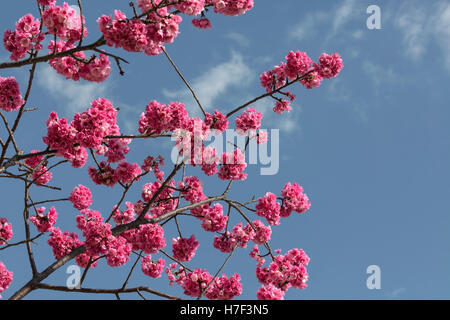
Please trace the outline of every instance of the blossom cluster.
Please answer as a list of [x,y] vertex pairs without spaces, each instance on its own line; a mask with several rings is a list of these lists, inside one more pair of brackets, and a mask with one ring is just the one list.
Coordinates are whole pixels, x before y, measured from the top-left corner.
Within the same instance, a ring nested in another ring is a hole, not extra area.
[[[7,270],[4,264],[0,260],[0,293],[8,289],[13,280],[13,274],[12,272]],[[1,299],[1,294],[0,297]]]
[[[43,155],[39,155],[37,156],[36,156],[25,159],[25,164],[27,165],[33,170],[31,175],[34,182],[39,185],[44,185],[49,182],[52,178],[52,173],[48,170],[44,164],[46,162]],[[33,150],[32,149],[31,154],[38,153],[41,151],[37,150]]]
[[281,191],[282,206],[277,201],[278,199],[276,195],[268,191],[265,196],[258,199],[258,202],[255,207],[257,215],[266,218],[269,224],[274,225],[280,225],[280,217],[286,218],[294,211],[302,214],[310,208],[311,204],[307,195],[303,192],[303,188],[296,183],[287,183]]
[[305,289],[307,286],[308,275],[306,267],[309,263],[310,259],[302,249],[290,249],[284,256],[280,254],[274,257],[272,261],[268,267],[262,267],[265,261],[265,260],[257,256],[258,264],[256,271],[256,277],[262,286],[257,293],[258,299],[265,300],[283,299],[284,293],[290,288]]
[[56,222],[58,214],[56,211],[56,209],[52,206],[47,214],[44,215],[45,207],[41,207],[36,209],[36,215],[34,215],[30,216],[30,221],[36,226],[38,231],[41,232],[48,232],[52,231],[53,226]]
[[19,19],[16,23],[16,29],[12,31],[8,29],[4,32],[4,38],[3,38],[5,49],[11,52],[10,59],[16,61],[25,57],[27,53],[34,51],[36,52],[42,49],[41,43],[44,38],[44,33],[41,32],[39,19],[35,19],[32,14],[27,14]]
[[338,53],[331,54],[322,53],[318,60],[319,63],[314,62],[305,52],[297,51],[291,51],[285,56],[286,62],[282,62],[271,70],[260,75],[260,79],[261,85],[265,88],[268,93],[276,91],[288,97],[288,99],[275,98],[277,101],[273,111],[279,114],[285,111],[289,112],[291,109],[290,102],[295,101],[295,96],[288,92],[281,91],[287,84],[297,80],[308,89],[314,88],[319,86],[324,78],[329,79],[337,76],[343,67],[343,63],[341,58]]
[[59,6],[51,5],[42,12],[43,25],[47,28],[49,33],[55,35],[61,39],[72,43],[79,41],[82,37],[86,37],[87,33],[87,29],[85,25],[85,20],[84,16],[80,17],[76,10],[67,3],[64,2],[63,6]]
[[2,217],[1,219],[0,217],[0,245],[6,244],[5,243],[5,241],[7,241],[11,239],[13,235],[12,226],[8,221],[7,219]]
[[21,95],[18,84],[14,77],[4,78],[0,76],[0,108],[8,112],[19,109],[23,105],[24,101]]

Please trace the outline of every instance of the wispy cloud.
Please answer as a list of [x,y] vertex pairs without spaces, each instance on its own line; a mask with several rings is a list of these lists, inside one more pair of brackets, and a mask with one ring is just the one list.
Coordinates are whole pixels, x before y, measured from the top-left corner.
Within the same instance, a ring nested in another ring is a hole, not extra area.
[[426,4],[420,1],[409,2],[399,8],[398,13],[395,18],[394,25],[401,31],[403,38],[403,43],[406,48],[405,53],[406,55],[416,61],[422,59],[427,52],[431,41],[441,48],[443,63],[450,72],[450,57],[448,53],[450,49],[450,4],[447,0],[442,0],[433,3],[433,5]]
[[250,39],[249,39],[245,36],[242,34],[235,32],[231,32],[227,34],[226,33],[225,37],[234,41],[238,43],[240,46],[245,47],[249,47],[250,43]]
[[[321,11],[310,14],[309,12],[297,25],[296,23],[289,33],[290,37],[297,40],[303,40],[307,38],[315,36],[323,25],[328,25],[327,37],[325,38],[325,42],[333,38],[340,33],[346,24],[360,16],[361,10],[358,9],[356,0],[344,0],[336,4],[335,8],[325,11]],[[352,33],[354,39],[361,39],[361,31],[356,31]]]
[[[232,52],[231,59],[215,66],[211,68],[192,80],[190,84],[203,106],[205,110],[209,110],[213,109],[216,102],[219,97],[223,97],[231,88],[242,88],[242,86],[248,85],[249,81],[252,77],[253,73],[249,66],[245,63],[241,54],[236,52]],[[164,89],[163,94],[168,98],[183,102],[188,110],[192,114],[199,114],[198,108],[189,90],[184,87],[179,89]]]
[[370,76],[371,79],[378,88],[382,83],[398,83],[401,81],[401,77],[391,68],[393,67],[387,67],[386,65],[380,66],[371,61],[367,60],[363,62],[362,67],[363,71]]
[[106,95],[108,88],[105,83],[100,84],[94,83],[75,82],[71,80],[67,80],[62,76],[57,74],[50,66],[44,65],[37,76],[37,82],[39,86],[48,91],[48,92],[55,102],[57,107],[67,109],[66,111],[72,114],[78,112],[82,111],[89,107],[92,100]]

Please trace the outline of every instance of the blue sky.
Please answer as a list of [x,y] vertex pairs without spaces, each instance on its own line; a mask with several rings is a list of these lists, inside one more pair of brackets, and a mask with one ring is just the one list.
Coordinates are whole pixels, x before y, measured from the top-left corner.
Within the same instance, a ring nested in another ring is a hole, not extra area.
[[[303,2],[295,0],[269,1],[255,0],[255,7],[245,15],[231,18],[208,13],[214,28],[205,31],[192,28],[189,17],[184,17],[180,35],[167,49],[208,110],[220,109],[226,111],[264,92],[258,81],[259,74],[279,63],[290,50],[306,51],[314,60],[323,52],[338,52],[343,58],[344,68],[337,78],[323,82],[319,88],[307,90],[299,85],[290,88],[297,98],[290,113],[279,116],[271,111],[272,101],[263,99],[254,106],[264,112],[263,127],[280,129],[280,171],[274,176],[261,176],[257,165],[248,166],[248,181],[236,183],[231,194],[241,200],[264,195],[268,190],[277,194],[288,181],[301,183],[313,204],[306,214],[294,214],[272,230],[272,248],[303,248],[310,257],[308,289],[302,290],[289,289],[285,299],[448,299],[450,284],[450,250],[448,195],[450,191],[450,119],[448,82],[450,73],[450,2],[446,0],[424,1],[362,1],[352,0]],[[126,75],[121,77],[114,65],[112,75],[102,84],[66,81],[45,64],[39,64],[29,106],[38,106],[40,111],[24,117],[18,142],[26,151],[44,147],[41,138],[45,133],[45,121],[52,109],[69,118],[88,107],[93,99],[104,95],[120,108],[119,121],[123,133],[136,133],[138,116],[149,101],[155,99],[163,103],[176,100],[184,102],[191,113],[197,112],[195,103],[163,55],[154,57],[107,49],[130,60],[130,65],[123,65]],[[109,213],[120,191],[96,186],[89,180],[86,168],[77,170],[58,168],[51,183],[64,189],[60,192],[35,189],[32,194],[35,200],[66,197],[78,183],[91,187],[96,196],[92,208]],[[21,222],[23,186],[19,182],[1,181],[0,192],[3,205],[1,216],[6,216],[13,223],[15,234],[12,242],[22,240],[24,235]],[[208,267],[214,273],[226,257],[212,248],[212,235],[201,232],[198,222],[183,218],[183,235],[197,233],[201,242],[198,256],[188,265]],[[14,273],[14,283],[2,296],[8,297],[31,278],[25,247],[0,251],[0,258]],[[255,264],[248,256],[248,248],[238,252],[224,270],[226,274],[241,272],[244,291],[241,298],[254,300],[258,284],[254,275]],[[96,40],[99,34],[95,20],[102,14],[111,14],[115,8],[130,13],[127,1],[83,1],[89,35],[87,42]],[[132,264],[113,269],[102,264],[89,273],[85,284],[89,287],[119,287]],[[2,30],[13,27],[16,20],[28,12],[37,15],[34,1],[9,2],[0,13]],[[128,161],[141,163],[144,156],[162,154],[169,160],[170,144],[150,141],[135,141]],[[76,211],[68,204],[56,203],[61,230],[74,230]],[[40,271],[54,261],[44,235],[34,249]],[[381,30],[370,30],[366,28],[367,6],[377,4],[381,10]],[[381,290],[368,290],[366,267],[377,264],[381,269]],[[160,289],[166,287],[166,279],[151,280],[138,271],[129,286],[140,284]],[[82,295],[35,291],[27,298],[58,299],[87,298]],[[27,69],[13,70],[0,70],[0,76],[16,76],[23,91],[26,85]],[[203,179],[211,195],[224,189],[225,183],[213,177]],[[45,282],[64,285],[67,275],[64,266]],[[0,51],[0,62],[8,59],[8,52],[2,47]],[[135,201],[140,194],[138,187],[128,200]],[[166,232],[168,240],[176,233],[170,226]],[[171,287],[169,293],[180,294],[178,287]],[[88,296],[105,299],[113,296]]]

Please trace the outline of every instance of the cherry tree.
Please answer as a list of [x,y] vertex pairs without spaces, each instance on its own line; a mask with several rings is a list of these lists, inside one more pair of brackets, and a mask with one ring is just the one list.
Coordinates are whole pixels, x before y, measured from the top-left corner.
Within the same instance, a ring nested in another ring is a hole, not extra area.
[[[1,63],[0,92],[0,114],[5,133],[0,139],[0,176],[5,183],[22,183],[24,187],[23,220],[25,239],[14,239],[14,230],[20,226],[11,224],[4,212],[0,214],[0,293],[6,291],[14,279],[14,266],[2,259],[1,252],[25,246],[31,271],[30,280],[16,292],[11,294],[11,299],[21,299],[34,290],[47,290],[120,295],[134,292],[144,299],[144,293],[171,299],[193,298],[232,299],[242,294],[241,278],[255,276],[261,285],[254,296],[259,299],[283,299],[287,289],[304,289],[307,285],[309,256],[300,248],[271,249],[272,228],[294,213],[305,213],[312,205],[301,185],[288,180],[282,190],[272,190],[243,202],[229,197],[233,184],[247,180],[246,152],[250,143],[269,144],[269,135],[261,129],[263,114],[258,110],[257,101],[266,98],[273,99],[273,112],[280,114],[290,111],[296,96],[287,89],[291,86],[302,86],[308,89],[318,87],[323,80],[336,77],[344,65],[339,55],[323,53],[315,62],[303,51],[289,51],[281,63],[259,76],[263,93],[231,110],[218,110],[208,113],[166,49],[177,37],[183,20],[200,29],[211,29],[215,13],[231,17],[244,14],[253,8],[254,0],[140,0],[97,18],[97,29],[88,32],[98,34],[98,40],[86,44],[87,29],[81,0],[71,5],[54,0],[37,0],[35,10],[19,18],[14,28],[4,31],[3,45],[10,53],[10,61]],[[29,107],[28,103],[38,64],[46,64],[69,81],[104,82],[115,69],[124,76],[128,61],[120,56],[123,50],[149,56],[164,55],[193,96],[203,117],[190,116],[184,104],[176,101],[162,103],[150,97],[139,119],[134,119],[138,132],[124,133],[118,125],[119,109],[106,97],[99,97],[91,102],[90,107],[68,119],[45,106]],[[64,198],[37,200],[33,194],[38,187],[60,192],[60,187],[52,185],[52,177],[70,170],[86,171],[96,187],[89,188],[75,181]],[[129,264],[129,272],[116,289],[94,288],[85,285],[87,273],[101,263],[105,263],[112,268]],[[28,134],[20,121],[34,112],[48,113],[42,143],[33,150],[22,150],[16,137],[22,130],[24,135]],[[171,165],[166,155],[148,154],[137,163],[128,158],[134,139],[144,139],[150,145],[172,136],[178,159]],[[167,284],[182,287],[185,297],[178,297],[146,286],[128,287],[128,281],[140,267],[142,273],[151,278],[166,277]],[[213,233],[214,241],[203,245],[214,247],[222,260],[214,271],[196,264],[195,257],[200,244],[198,237],[199,232]],[[79,284],[74,288],[49,284],[45,279],[72,259],[83,271]],[[252,247],[248,260],[254,259],[255,274],[225,274],[221,272],[236,251],[248,246]],[[205,142],[211,134],[222,134],[231,128],[246,139],[244,146],[235,146],[233,151],[220,153]],[[97,188],[119,188],[122,196],[111,201],[110,212],[100,212],[94,207]],[[75,230],[62,230],[58,223],[58,206],[59,202],[70,202],[77,214],[74,218]],[[33,252],[36,243],[43,243],[55,257],[45,268],[38,267]],[[20,83],[6,73],[12,68],[29,68],[29,83]],[[222,192],[211,196],[203,187],[206,179],[226,183]],[[199,229],[184,230],[183,219],[197,220]],[[168,236],[165,228],[171,224],[176,226],[177,234]],[[241,221],[232,226],[230,222],[232,214]],[[201,175],[190,174],[194,167],[201,168]],[[104,2],[105,12],[112,9]]]

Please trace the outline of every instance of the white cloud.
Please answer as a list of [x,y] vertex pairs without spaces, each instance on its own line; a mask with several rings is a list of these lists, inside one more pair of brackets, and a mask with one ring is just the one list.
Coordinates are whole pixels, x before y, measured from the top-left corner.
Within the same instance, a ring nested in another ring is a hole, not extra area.
[[378,65],[370,61],[367,60],[363,62],[362,67],[363,71],[366,72],[377,87],[384,83],[400,83],[401,79],[394,71],[391,67],[383,66]]
[[[303,40],[309,37],[315,36],[320,28],[320,25],[329,24],[329,31],[325,41],[329,40],[337,35],[347,23],[354,19],[358,18],[361,11],[356,6],[356,0],[343,0],[336,5],[334,9],[312,13],[313,14],[308,13],[304,19],[293,27],[289,33],[290,37],[297,40]],[[362,39],[362,31],[360,30],[352,33],[353,39]],[[341,34],[347,34],[346,32]]]
[[[193,89],[205,110],[209,110],[213,109],[217,99],[227,93],[232,88],[242,88],[242,86],[248,85],[250,79],[254,76],[252,71],[249,66],[245,63],[242,55],[236,52],[232,52],[230,60],[214,66],[200,75],[192,81],[188,81]],[[190,91],[186,88],[174,90],[164,89],[163,94],[168,98],[173,99],[185,103],[187,110],[192,114],[199,114],[199,109]]]
[[230,32],[232,33],[228,33],[225,37],[229,39],[233,40],[243,47],[249,47],[250,43],[250,41],[247,37],[242,34],[235,32]]
[[450,57],[448,53],[450,49],[450,2],[442,0],[435,2],[431,6],[422,2],[418,1],[401,6],[395,19],[394,25],[400,30],[403,36],[403,43],[406,48],[405,55],[417,61],[423,58],[430,46],[430,42],[434,40],[434,43],[441,48],[443,63],[450,72]]
[[62,76],[57,74],[50,66],[42,65],[41,68],[37,74],[37,83],[43,88],[48,91],[57,103],[57,107],[67,109],[66,112],[73,113],[82,111],[88,108],[93,99],[105,96],[108,88],[105,83],[100,84],[88,82],[76,82],[72,80],[67,80]]

